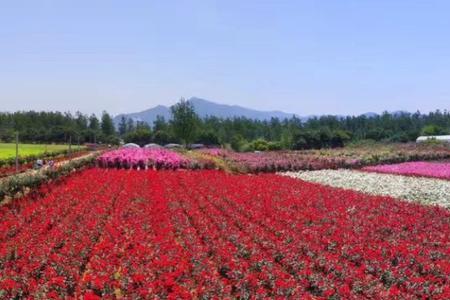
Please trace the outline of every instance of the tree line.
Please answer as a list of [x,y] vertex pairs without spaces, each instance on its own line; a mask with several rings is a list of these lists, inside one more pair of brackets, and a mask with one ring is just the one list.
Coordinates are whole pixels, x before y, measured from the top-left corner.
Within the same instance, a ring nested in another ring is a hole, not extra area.
[[74,114],[57,112],[42,112],[28,111],[26,112],[0,113],[0,141],[7,142],[12,142],[15,138],[15,134],[17,131],[21,142],[38,143],[68,143],[70,139],[74,143],[102,142],[103,143],[119,143],[119,138],[116,132],[112,118],[105,110],[99,119],[95,114],[87,115],[78,112]]
[[204,118],[199,117],[191,103],[183,99],[171,108],[172,118],[168,121],[159,115],[153,124],[138,122],[122,117],[116,129],[110,115],[105,111],[99,119],[94,115],[87,116],[79,112],[75,114],[54,112],[28,112],[0,113],[0,141],[11,141],[15,132],[20,131],[21,141],[41,143],[59,143],[68,142],[70,137],[73,141],[117,144],[121,140],[142,145],[149,143],[165,144],[169,143],[217,145],[229,145],[236,150],[243,151],[289,149],[303,149],[340,147],[348,143],[369,140],[384,142],[406,142],[413,141],[420,135],[435,135],[450,134],[450,112],[437,110],[426,114],[419,113],[385,113],[373,116],[350,116],[346,117],[330,116],[316,117],[303,121],[296,117],[282,120],[275,118],[264,121],[240,117],[222,119],[213,116]]

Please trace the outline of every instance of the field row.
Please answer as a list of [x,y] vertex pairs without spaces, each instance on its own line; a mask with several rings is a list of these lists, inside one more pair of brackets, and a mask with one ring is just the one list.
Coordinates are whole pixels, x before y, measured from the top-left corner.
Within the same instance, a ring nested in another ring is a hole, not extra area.
[[195,298],[248,298],[287,297],[309,299],[390,298],[415,299],[425,297],[439,299],[449,299],[450,246],[450,213],[443,208],[422,206],[385,197],[377,197],[328,187],[274,174],[252,175],[232,175],[217,171],[152,171],[140,172],[128,170],[90,169],[67,178],[64,184],[41,187],[42,199],[24,198],[0,209],[0,297],[73,298],[97,299],[101,296],[109,297],[186,299]]
[[369,194],[389,196],[429,205],[438,205],[444,207],[450,208],[450,181],[446,180],[430,178],[410,176],[405,176],[353,170],[340,169],[338,170],[322,170],[280,173],[281,174],[311,182],[315,182],[329,186],[359,191]]
[[162,148],[152,149],[143,149],[123,148],[105,153],[98,160],[99,166],[108,168],[145,169],[151,168],[158,169],[220,169],[243,173],[253,173],[291,171],[348,168],[355,168],[382,163],[395,163],[416,160],[437,160],[450,158],[450,148],[443,146],[428,147],[417,145],[400,145],[382,146],[378,145],[368,149],[362,147],[311,151],[271,151],[255,153],[240,153],[229,150],[219,149],[204,149],[196,151],[185,151],[181,150],[177,152]]
[[[68,145],[59,145],[51,144],[47,145],[43,144],[19,144],[19,155],[23,157],[34,155],[39,155],[44,153],[61,152],[68,150]],[[4,159],[11,158],[15,157],[16,145],[15,143],[0,143],[0,159]],[[76,150],[76,145],[72,147]]]
[[450,180],[450,163],[448,162],[435,163],[431,162],[407,162],[405,163],[395,164],[389,165],[385,165],[369,166],[362,169],[366,171],[383,173],[403,175],[417,176],[435,178],[446,179]]

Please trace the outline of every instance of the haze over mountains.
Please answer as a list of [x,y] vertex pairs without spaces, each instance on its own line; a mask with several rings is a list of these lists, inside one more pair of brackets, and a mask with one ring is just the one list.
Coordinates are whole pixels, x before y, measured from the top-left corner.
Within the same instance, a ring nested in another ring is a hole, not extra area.
[[[281,120],[295,116],[304,121],[316,116],[300,116],[296,114],[279,111],[262,111],[243,107],[236,105],[232,105],[220,104],[207,100],[195,97],[188,99],[193,105],[196,112],[200,117],[215,116],[221,118],[246,117],[247,118],[261,120],[269,120],[272,118],[277,118]],[[152,125],[158,115],[163,117],[167,120],[171,119],[170,106],[159,105],[152,108],[140,112],[132,113],[120,114],[114,117],[115,124],[118,124],[123,116],[127,119],[131,119],[135,121],[142,121]],[[367,117],[373,117],[379,115],[372,112],[364,113]]]
[[[221,118],[243,117],[260,120],[269,120],[273,117],[281,119],[290,118],[296,114],[277,111],[261,111],[247,108],[236,105],[232,105],[220,104],[193,96],[192,98],[188,99],[193,105],[197,114],[201,117],[214,116]],[[114,119],[115,123],[120,122],[121,117],[124,116],[132,119],[136,121],[143,121],[152,124],[158,115],[162,116],[167,120],[171,118],[170,107],[161,105],[159,105],[152,108],[140,112],[125,114],[119,114]]]

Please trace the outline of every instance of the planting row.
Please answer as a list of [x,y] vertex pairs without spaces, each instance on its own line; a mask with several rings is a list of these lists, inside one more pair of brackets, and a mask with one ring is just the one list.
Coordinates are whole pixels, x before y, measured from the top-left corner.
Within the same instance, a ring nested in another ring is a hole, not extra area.
[[35,189],[44,183],[67,176],[75,171],[90,167],[94,165],[98,152],[93,152],[88,155],[76,158],[72,160],[67,160],[57,163],[53,168],[45,167],[38,170],[31,170],[16,175],[0,178],[0,203],[5,200],[8,201],[12,198],[19,198],[23,195]]
[[413,177],[396,175],[373,173],[350,170],[341,169],[337,170],[324,170],[281,173],[282,174],[307,181],[323,184],[330,186],[360,191],[368,194],[389,196],[430,205],[437,205],[445,207],[450,207],[450,181],[438,179]]
[[100,167],[133,169],[146,169],[150,168],[159,169],[177,169],[181,168],[190,169],[196,169],[200,168],[205,169],[213,168],[214,166],[213,162],[203,159],[190,159],[179,153],[163,148],[150,149],[142,148],[122,148],[116,150],[110,151],[103,154],[99,157],[97,161]]
[[[20,164],[18,169],[17,171],[15,165],[5,165],[1,167],[0,168],[0,178],[10,176],[18,173],[22,173],[24,172],[32,169],[36,161],[28,160],[28,162],[24,162]],[[52,160],[54,163],[58,163],[83,156],[89,154],[89,151],[80,150],[73,153],[69,156],[66,154],[60,154],[56,156],[50,157],[44,156],[46,161]]]
[[449,212],[443,208],[422,206],[385,197],[377,197],[323,186],[273,174],[256,175],[231,175],[218,171],[189,171],[185,172],[90,169],[66,179],[65,184],[42,187],[43,199],[24,198],[0,210],[0,298],[82,298],[86,299],[113,298],[145,299],[149,298],[168,299],[253,298],[340,299],[361,298],[384,299],[412,299],[423,298],[446,299],[450,297],[450,254],[448,250],[450,233]]
[[[32,163],[38,159],[44,159],[48,160],[53,159],[53,160],[58,158],[65,157],[69,154],[69,150],[67,145],[48,145],[48,149],[48,151],[45,149],[47,146],[43,145],[27,145],[19,144],[19,156],[18,160],[20,165],[26,165]],[[15,144],[0,144],[0,168],[5,168],[15,166]],[[72,155],[77,152],[83,151],[83,152],[87,151],[85,147],[78,147],[74,146],[71,150]],[[30,152],[29,149],[33,149]]]
[[252,173],[267,172],[329,169],[348,168],[358,168],[379,163],[392,163],[416,160],[433,160],[450,158],[450,148],[443,146],[421,146],[408,144],[404,145],[374,145],[371,147],[353,147],[336,149],[301,151],[273,151],[254,153],[241,153],[220,149],[208,149],[198,151],[205,155],[221,159],[233,170]]
[[381,165],[366,167],[362,169],[367,171],[383,173],[404,175],[419,176],[437,178],[446,179],[450,179],[450,163],[425,162],[408,162],[404,163],[389,165]]
[[382,144],[374,143],[374,144],[350,146],[342,148],[303,151],[307,153],[323,157],[346,158],[350,158],[354,159],[356,164],[360,166],[364,166],[385,163],[397,163],[409,161],[432,160],[437,160],[450,158],[450,146],[443,144],[441,145],[408,143],[406,144]]
[[274,172],[287,171],[351,168],[358,168],[379,163],[391,163],[422,159],[426,160],[450,158],[450,148],[441,146],[437,147],[431,147],[407,145],[393,145],[387,146],[375,145],[371,148],[357,147],[337,149],[304,151],[270,151],[264,152],[242,153],[221,149],[205,149],[194,151],[173,151],[162,148],[150,149],[134,148],[124,148],[107,152],[98,159],[100,167],[146,169],[150,168],[161,169],[176,169],[180,168],[191,169],[210,169],[214,168],[244,173]]

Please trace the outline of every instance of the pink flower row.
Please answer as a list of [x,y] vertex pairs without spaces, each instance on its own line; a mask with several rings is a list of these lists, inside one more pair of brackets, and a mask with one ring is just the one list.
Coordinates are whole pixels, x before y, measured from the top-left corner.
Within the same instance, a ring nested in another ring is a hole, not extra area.
[[105,167],[132,168],[148,168],[146,167],[161,169],[174,169],[187,167],[189,163],[188,160],[179,154],[173,151],[165,149],[140,149],[125,148],[111,151],[105,153],[98,158],[98,162],[100,166]]
[[385,173],[404,175],[420,176],[437,178],[446,179],[450,179],[450,163],[423,162],[407,162],[403,163],[388,165],[383,165],[371,166],[363,168],[363,170],[367,171]]

